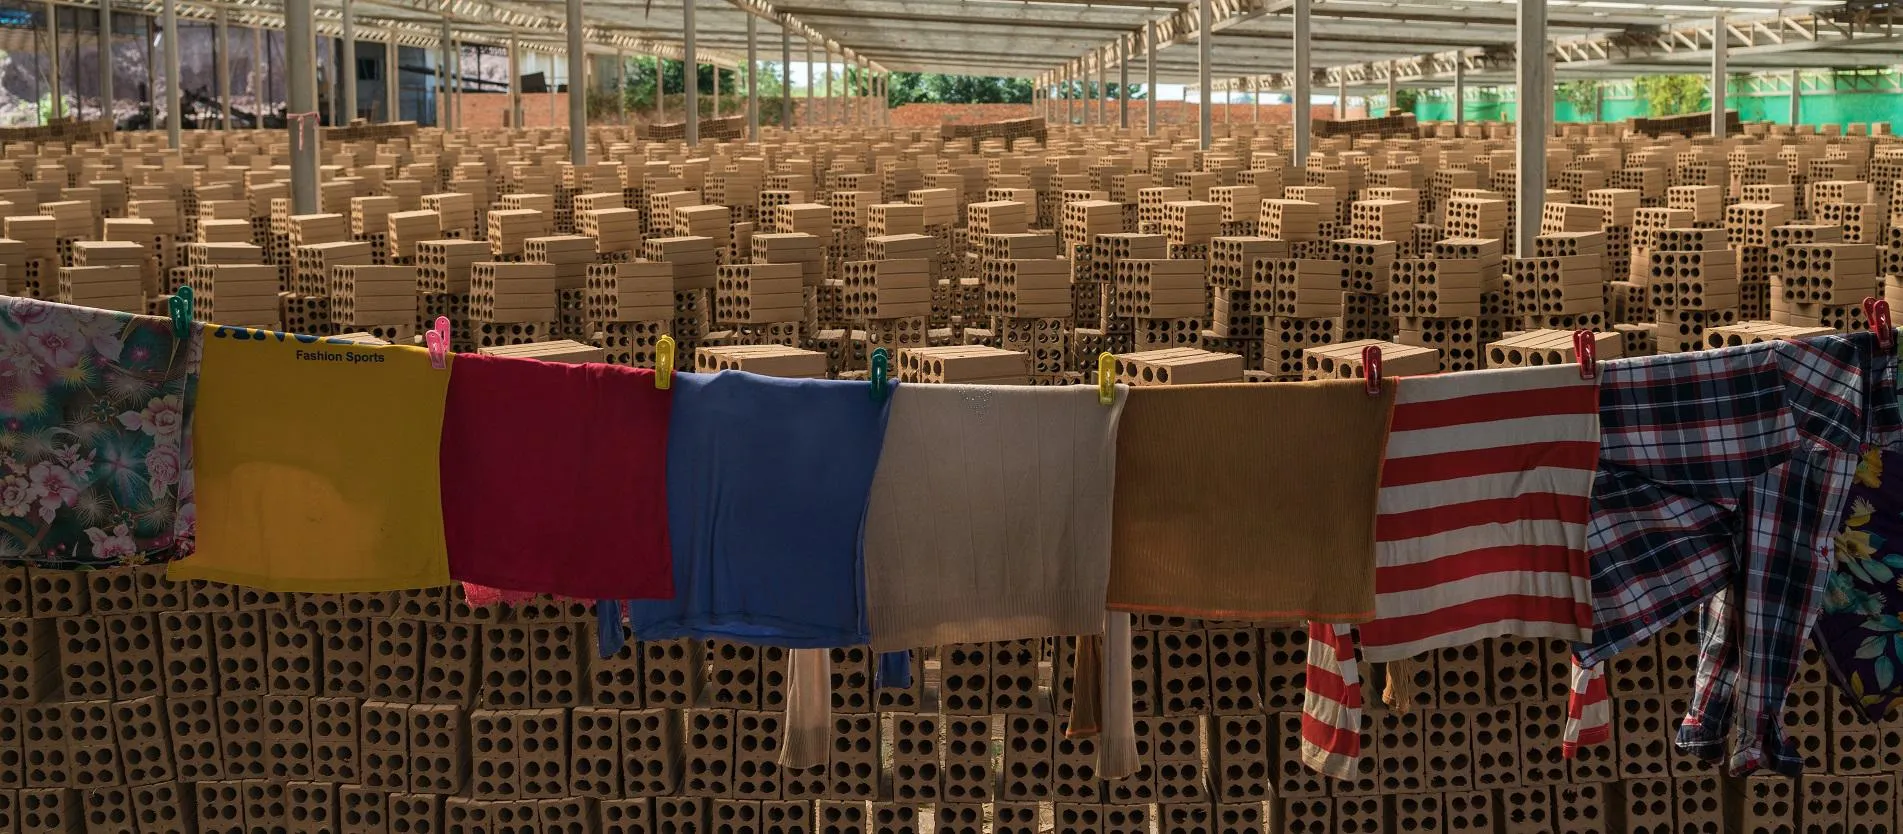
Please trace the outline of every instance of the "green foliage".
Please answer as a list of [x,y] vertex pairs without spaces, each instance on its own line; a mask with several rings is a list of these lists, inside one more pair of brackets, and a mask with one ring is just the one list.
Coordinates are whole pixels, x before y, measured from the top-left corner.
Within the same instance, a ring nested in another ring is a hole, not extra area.
[[1695,111],[1704,99],[1706,91],[1706,81],[1703,75],[1692,74],[1638,76],[1635,80],[1639,95],[1648,102],[1650,115],[1656,117],[1678,115]]
[[1556,88],[1558,100],[1571,104],[1575,113],[1590,114],[1596,119],[1599,100],[1600,81],[1586,79],[1570,81],[1559,84]]
[[900,72],[892,74],[889,80],[888,102],[892,106],[914,103],[1030,103],[1032,84],[1024,79],[961,75],[948,75]]
[[1397,109],[1404,113],[1413,113],[1420,98],[1420,91],[1408,88],[1397,88],[1394,102],[1389,105],[1391,109]]

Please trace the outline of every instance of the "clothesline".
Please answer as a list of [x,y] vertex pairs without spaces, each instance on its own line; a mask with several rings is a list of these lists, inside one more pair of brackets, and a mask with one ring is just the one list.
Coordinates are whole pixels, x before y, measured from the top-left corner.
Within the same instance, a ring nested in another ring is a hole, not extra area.
[[[709,637],[791,648],[788,756],[824,751],[827,649],[867,644],[878,649],[1068,636],[1080,637],[1079,703],[1103,706],[1104,774],[1118,775],[1129,738],[1130,614],[1306,622],[1314,639],[1305,701],[1304,760],[1329,775],[1346,776],[1359,752],[1360,656],[1379,663],[1504,635],[1569,639],[1578,646],[1570,738],[1584,745],[1604,739],[1603,661],[1701,606],[1706,610],[1701,676],[1679,743],[1703,758],[1791,770],[1776,717],[1803,646],[1824,611],[1847,616],[1830,634],[1860,634],[1855,616],[1878,617],[1868,592],[1846,607],[1871,545],[1831,562],[1858,463],[1903,439],[1887,310],[1870,306],[1877,331],[1607,362],[1408,377],[1276,384],[1143,387],[928,385],[657,372],[602,364],[569,365],[189,323],[0,297],[0,402],[7,403],[0,537],[11,562],[52,569],[167,561],[169,575],[284,591],[375,592],[466,582],[509,593],[599,599],[603,640]],[[1896,669],[1850,677],[1865,638],[1825,637],[1841,684],[1865,697],[1898,688]]]

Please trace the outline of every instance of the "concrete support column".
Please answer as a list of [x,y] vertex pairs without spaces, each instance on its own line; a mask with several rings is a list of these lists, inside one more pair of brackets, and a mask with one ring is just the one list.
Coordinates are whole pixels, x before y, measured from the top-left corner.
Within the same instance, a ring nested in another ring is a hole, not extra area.
[[1119,67],[1117,96],[1119,124],[1120,129],[1126,130],[1130,127],[1129,120],[1129,87],[1128,54],[1127,39],[1119,38],[1116,47]]
[[1311,0],[1293,0],[1293,27],[1292,42],[1294,54],[1293,59],[1292,123],[1293,127],[1292,161],[1293,167],[1302,168],[1306,166],[1311,141],[1312,127],[1311,89],[1312,81],[1310,30]]
[[759,142],[760,115],[757,80],[758,69],[757,18],[749,13],[747,20],[747,50],[746,91],[748,122],[748,136],[752,141]]
[[[99,24],[100,42],[97,59],[98,81],[98,90],[101,118],[113,119],[114,92],[113,88],[114,66],[112,55],[112,0],[99,0]],[[226,55],[225,16],[222,7],[219,14],[220,30],[218,51],[221,57]],[[221,100],[225,101],[227,128],[229,111],[228,96],[228,73],[220,76],[227,83],[226,92],[221,94]]]
[[790,29],[782,22],[781,52],[782,84],[782,108],[781,125],[783,130],[791,130],[793,126],[791,87],[792,78],[790,68],[791,60],[791,36]]
[[1347,76],[1345,72],[1340,72],[1337,78],[1337,90],[1335,114],[1337,120],[1346,120],[1348,112]]
[[1213,90],[1211,80],[1213,41],[1213,15],[1212,0],[1198,0],[1198,32],[1199,148],[1206,150],[1210,147],[1213,135],[1212,118],[1212,106]]
[[1793,68],[1790,72],[1789,122],[1793,126],[1801,124],[1801,76],[1802,70]]
[[1547,0],[1522,0],[1517,5],[1518,27],[1516,71],[1518,106],[1517,135],[1516,253],[1523,258],[1532,256],[1542,213],[1546,180],[1546,142],[1551,130],[1551,106],[1552,88],[1547,57]]
[[[62,62],[59,47],[58,7],[49,0],[45,5],[48,39],[50,50],[48,56],[49,75],[48,79],[51,92],[51,120],[58,120],[64,118],[64,105],[62,85]],[[172,31],[169,21],[174,19],[173,7],[170,0],[165,5],[168,23],[166,30],[166,44],[169,53],[172,40]]]
[[[1385,99],[1385,108],[1390,111],[1396,109],[1397,83],[1396,74],[1397,66],[1394,61],[1389,61],[1387,67],[1388,73],[1386,82]],[[1371,116],[1384,116],[1388,113],[1376,114],[1370,113]]]
[[[182,107],[179,37],[179,29],[177,21],[177,0],[165,0],[162,13],[165,36],[163,55],[166,87],[168,147],[176,151],[181,147]],[[57,94],[54,99],[56,108],[60,99]]]
[[825,124],[825,119],[819,117],[814,108],[814,65],[813,44],[809,37],[805,43],[805,73],[804,104],[806,116],[801,126],[813,124]]
[[518,36],[511,31],[507,47],[508,97],[508,123],[512,129],[520,129],[523,113],[522,103],[520,49]]
[[1465,114],[1465,71],[1464,62],[1456,61],[1454,70],[1453,115],[1457,136],[1464,132]]
[[690,148],[698,144],[699,138],[698,67],[697,59],[695,3],[689,0],[683,3],[684,56],[683,67],[686,84],[685,125],[685,142]]
[[1260,106],[1261,102],[1261,82],[1259,76],[1251,81],[1251,123],[1260,123],[1261,110]]
[[358,80],[356,66],[356,44],[354,12],[354,0],[342,0],[342,58],[339,70],[343,83],[343,120],[346,124],[358,117],[359,112]]
[[582,0],[565,0],[567,54],[567,73],[569,78],[568,113],[570,156],[572,165],[578,166],[587,165],[588,157],[586,61],[587,57],[583,41],[584,24],[582,10]]
[[[215,43],[215,91],[219,101],[221,130],[229,131],[231,127],[230,78],[230,57],[228,11],[221,5],[216,14]],[[102,9],[102,26],[107,22]],[[111,72],[109,64],[104,71]],[[102,0],[103,6],[107,0]]]
[[665,105],[664,74],[665,62],[663,58],[657,56],[653,58],[657,81],[655,97],[655,122],[660,123],[665,122]]
[[291,153],[291,195],[293,211],[298,214],[312,214],[318,212],[318,149],[321,142],[321,132],[315,116],[317,98],[314,72],[314,43],[312,19],[312,0],[285,0],[286,73],[290,119],[288,125]]
[[438,59],[437,86],[439,93],[438,107],[440,111],[439,126],[447,130],[454,128],[451,70],[451,54],[453,39],[450,23],[447,17],[441,19],[441,33],[438,48]]
[[1157,73],[1156,52],[1158,36],[1158,23],[1153,21],[1145,27],[1146,37],[1145,54],[1146,62],[1145,77],[1146,99],[1146,135],[1154,135],[1157,125]]
[[[387,33],[386,56],[384,77],[385,91],[385,105],[384,122],[401,122],[400,87],[400,69],[399,60],[400,50],[396,31],[392,29]],[[515,82],[512,78],[511,90]]]
[[626,94],[626,80],[627,60],[623,50],[618,47],[615,54],[616,62],[613,90],[618,122],[623,125],[627,124]]
[[1710,96],[1712,102],[1711,117],[1711,135],[1722,141],[1726,136],[1727,129],[1726,108],[1727,55],[1729,40],[1725,17],[1721,15],[1713,18],[1713,44],[1711,61]]

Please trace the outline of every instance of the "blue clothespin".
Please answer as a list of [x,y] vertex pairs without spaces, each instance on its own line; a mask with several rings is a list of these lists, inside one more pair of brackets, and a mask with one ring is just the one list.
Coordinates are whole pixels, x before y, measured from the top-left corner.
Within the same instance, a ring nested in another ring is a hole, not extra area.
[[194,317],[194,291],[187,285],[180,285],[168,300],[168,309],[175,338],[182,340],[189,336]]
[[884,348],[877,348],[871,353],[870,362],[871,398],[873,402],[882,402],[885,398],[888,386],[889,366],[888,351]]

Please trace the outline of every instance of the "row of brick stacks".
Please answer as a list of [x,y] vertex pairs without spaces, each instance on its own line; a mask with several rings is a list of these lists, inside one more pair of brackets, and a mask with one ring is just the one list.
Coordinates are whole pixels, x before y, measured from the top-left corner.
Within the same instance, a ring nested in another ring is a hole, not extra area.
[[[969,131],[814,129],[687,147],[610,128],[591,131],[591,165],[569,166],[561,132],[382,130],[325,142],[319,215],[291,213],[284,133],[185,133],[187,152],[172,157],[151,134],[71,135],[0,148],[0,264],[7,292],[117,309],[163,311],[170,287],[192,285],[206,320],[405,343],[446,315],[458,350],[647,366],[661,334],[681,343],[681,368],[804,377],[862,377],[872,348],[891,349],[898,378],[911,383],[1067,384],[1091,381],[1099,352],[1117,353],[1113,374],[1133,386],[1357,376],[1364,346],[1378,346],[1388,374],[1572,362],[1574,330],[1593,330],[1602,359],[1858,328],[1858,303],[1875,294],[1901,303],[1903,145],[1883,131],[1815,134],[1754,125],[1726,142],[1571,124],[1550,142],[1548,195],[1534,252],[1512,253],[1515,181],[1508,128],[1423,126],[1411,138],[1320,137],[1305,169],[1287,166],[1287,128],[1224,124],[1209,151],[1175,127],[1152,136],[1026,123]],[[855,834],[1448,833],[1811,834],[1896,833],[1903,722],[1868,723],[1840,705],[1815,657],[1805,664],[1784,720],[1810,762],[1805,777],[1723,778],[1678,754],[1669,742],[1692,682],[1696,641],[1683,623],[1613,662],[1614,741],[1575,760],[1561,759],[1567,648],[1532,640],[1495,640],[1418,659],[1406,711],[1380,706],[1385,669],[1369,675],[1361,772],[1338,783],[1304,772],[1297,756],[1306,635],[1288,624],[1141,620],[1134,651],[1142,769],[1129,779],[1099,779],[1092,742],[1065,738],[1074,648],[1067,639],[923,648],[911,689],[874,690],[866,649],[833,651],[833,752],[827,766],[797,773],[778,767],[786,665],[783,651],[714,641],[633,642],[613,659],[594,657],[594,614],[579,602],[472,609],[454,589],[372,596],[274,596],[214,585],[172,585],[153,567],[83,574],[0,572],[0,834],[489,834]]]

